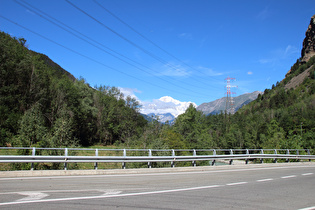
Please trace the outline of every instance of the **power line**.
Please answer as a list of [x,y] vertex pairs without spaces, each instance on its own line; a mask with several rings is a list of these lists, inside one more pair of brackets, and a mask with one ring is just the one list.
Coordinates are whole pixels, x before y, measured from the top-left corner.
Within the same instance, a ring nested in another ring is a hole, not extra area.
[[[20,1],[22,2],[28,5],[28,6],[25,5],[16,0],[15,1],[15,2],[27,9],[31,11],[35,14],[55,25],[60,28],[66,31],[72,35],[84,41],[102,51],[114,57],[119,60],[128,64],[137,69],[150,75],[155,76],[155,75],[142,69],[135,65],[105,50],[85,39],[72,32],[73,31],[90,40],[107,49],[129,60],[153,71],[152,69],[143,65],[138,62],[131,59],[107,47],[101,43],[85,35],[65,24],[51,16],[41,10],[22,0]],[[183,87],[173,83],[171,83],[163,78],[157,77],[159,79],[163,81],[171,84],[175,86],[189,91],[198,94],[200,93],[193,91],[185,87]],[[187,85],[195,87],[202,89],[205,89],[198,86],[181,81],[181,82],[186,84]],[[54,22],[42,15],[43,14],[50,18],[59,23],[59,24],[58,24]],[[68,29],[65,28],[59,25],[60,24],[64,26],[68,28]],[[171,79],[175,80],[176,79],[170,78]],[[37,10],[38,12],[34,11]]]
[[153,86],[169,91],[178,93],[183,95],[190,96],[192,96],[191,95],[177,91],[171,90],[166,88],[162,86],[157,85],[153,83],[151,83],[124,72],[112,67],[105,64],[92,58],[74,50],[46,37],[32,30],[13,21],[1,15],[0,16],[0,17],[15,25],[36,35],[42,38],[59,46],[69,51],[78,55],[94,62],[107,68],[115,71],[140,81],[150,85]]
[[[68,0],[64,0],[82,13],[84,14],[98,23],[105,28],[113,33],[117,36],[124,40],[133,46],[139,49],[148,55],[160,62],[166,65],[171,67],[172,69],[176,70],[177,68],[170,64],[166,61],[159,57],[148,51],[142,47],[133,42],[124,36],[114,30],[106,25],[89,14],[85,11],[74,4],[70,1]],[[200,83],[202,83],[208,86],[210,84],[197,80]],[[197,79],[193,78],[191,79],[195,80]]]
[[[146,68],[149,68],[136,61],[135,61],[112,49],[97,41],[85,35],[73,28],[67,25],[51,16],[39,9],[26,2],[22,0],[19,0],[22,2],[26,4],[32,8],[36,10],[50,18],[62,25],[77,33],[86,38],[92,41],[110,51],[117,54],[118,55],[125,58],[126,59],[131,61]],[[34,13],[45,19],[50,22],[56,25],[59,27],[61,27],[57,25],[58,24],[52,22],[39,14],[37,14],[34,10]],[[31,9],[22,4],[16,0],[15,1],[15,2],[26,8],[31,10]],[[79,37],[63,28],[61,29],[65,30],[73,35],[74,35],[79,38]],[[107,53],[111,55],[109,52],[105,52]]]
[[[131,30],[150,43],[165,53],[181,63],[182,63],[186,66],[198,72],[207,76],[204,72],[200,71],[197,69],[191,66],[166,50],[164,49],[154,42],[135,29],[129,24],[124,21],[116,15],[110,11],[110,10],[106,8],[96,0],[93,1],[97,4],[97,5],[103,9],[108,13],[119,21],[126,26]],[[212,79],[217,80],[217,79],[210,77]]]

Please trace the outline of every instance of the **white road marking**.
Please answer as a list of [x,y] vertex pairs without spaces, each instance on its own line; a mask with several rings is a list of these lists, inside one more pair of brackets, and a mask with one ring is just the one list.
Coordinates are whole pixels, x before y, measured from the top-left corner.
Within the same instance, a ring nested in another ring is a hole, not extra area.
[[[76,192],[94,192],[109,193],[114,191],[117,192],[117,190],[112,190],[114,189],[109,190],[99,189],[84,189],[82,190],[42,190],[39,192],[44,193],[60,193],[71,192],[69,193]],[[0,193],[0,195],[16,194],[20,194],[23,195],[24,191],[20,191],[16,192],[8,192]],[[31,192],[36,192],[34,191],[28,191]]]
[[300,210],[315,210],[315,206],[311,207],[310,207],[299,209]]
[[273,181],[275,179],[269,178],[267,179],[256,180],[258,181],[256,182],[264,182],[269,181]]
[[314,173],[306,173],[301,175],[305,176],[314,175],[312,174]]
[[32,191],[33,192],[19,192],[18,194],[27,196],[27,197],[17,200],[16,202],[30,201],[39,200],[48,196],[50,195],[45,193]]
[[280,177],[283,179],[293,178],[297,176],[295,175],[288,175],[290,176],[286,176]]
[[187,188],[178,189],[166,190],[157,191],[145,192],[135,193],[119,194],[103,195],[99,196],[79,197],[66,198],[50,199],[34,200],[22,201],[8,202],[4,203],[0,203],[0,206],[13,205],[21,204],[36,203],[50,202],[67,201],[79,200],[83,199],[87,200],[92,199],[111,198],[116,197],[120,197],[137,196],[142,195],[159,194],[166,193],[179,192],[195,190],[203,189],[207,189],[219,187],[223,186],[221,185],[209,185],[211,186],[206,186]]
[[247,184],[249,182],[236,182],[238,183],[233,183],[225,184],[228,186],[239,185],[243,184]]
[[122,193],[122,191],[112,190],[104,190],[103,196],[110,195],[116,195]]

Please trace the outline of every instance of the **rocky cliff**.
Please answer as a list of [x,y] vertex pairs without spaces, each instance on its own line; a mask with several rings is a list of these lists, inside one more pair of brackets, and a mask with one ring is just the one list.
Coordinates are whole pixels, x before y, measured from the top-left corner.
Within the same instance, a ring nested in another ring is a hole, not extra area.
[[305,34],[305,38],[303,42],[303,47],[301,51],[301,58],[294,64],[286,75],[285,82],[285,89],[287,90],[292,88],[294,89],[300,85],[305,79],[307,77],[309,77],[313,68],[313,65],[307,67],[304,71],[300,72],[296,72],[299,68],[302,65],[309,61],[311,57],[315,56],[315,15],[312,15],[310,23]]
[[314,14],[311,18],[311,20],[308,28],[305,34],[306,37],[305,38],[303,42],[303,47],[301,53],[301,61],[303,62],[307,62],[311,57],[315,55],[315,16]]

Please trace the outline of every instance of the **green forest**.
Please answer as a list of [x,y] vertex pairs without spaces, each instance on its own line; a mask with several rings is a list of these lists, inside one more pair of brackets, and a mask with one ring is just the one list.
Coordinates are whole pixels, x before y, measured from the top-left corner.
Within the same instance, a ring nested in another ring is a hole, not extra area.
[[[315,56],[305,64],[298,59],[284,79],[265,91],[256,100],[245,106],[232,115],[224,113],[213,115],[204,115],[191,105],[184,114],[178,116],[174,124],[162,124],[156,120],[148,121],[139,113],[140,105],[134,98],[126,97],[115,87],[104,86],[92,87],[82,78],[76,79],[68,72],[52,61],[45,55],[28,50],[25,39],[12,37],[4,32],[0,32],[0,147],[74,147],[109,146],[122,148],[181,149],[248,148],[253,149],[266,148],[289,149],[315,149]],[[310,72],[301,84],[294,88],[288,88],[287,84],[294,78],[305,71]]]

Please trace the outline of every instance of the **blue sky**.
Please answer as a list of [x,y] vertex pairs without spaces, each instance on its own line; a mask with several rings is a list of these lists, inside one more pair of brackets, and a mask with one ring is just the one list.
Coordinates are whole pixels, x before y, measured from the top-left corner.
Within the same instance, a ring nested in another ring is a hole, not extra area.
[[[29,49],[45,54],[76,77],[83,77],[91,86],[102,85],[119,87],[126,93],[136,96],[138,100],[147,102],[167,95],[181,101],[192,101],[198,105],[226,96],[225,79],[229,76],[237,79],[232,84],[239,87],[233,90],[238,95],[258,90],[263,91],[282,79],[300,56],[303,41],[311,16],[315,14],[315,4],[314,0],[291,1],[287,0],[267,1],[242,0],[238,1],[226,0],[222,1],[202,0],[70,0],[27,0],[28,6],[20,0],[0,0],[0,30],[16,37],[26,38]],[[20,5],[25,4],[28,8]]]

